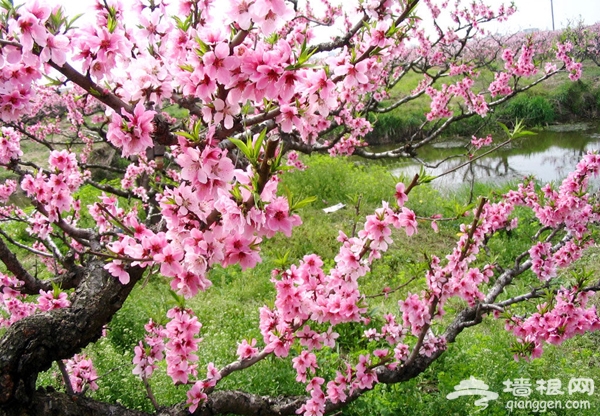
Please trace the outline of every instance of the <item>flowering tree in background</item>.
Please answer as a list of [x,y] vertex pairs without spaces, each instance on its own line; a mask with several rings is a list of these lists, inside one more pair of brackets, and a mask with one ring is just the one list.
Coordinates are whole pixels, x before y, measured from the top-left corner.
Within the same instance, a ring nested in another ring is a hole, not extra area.
[[562,41],[570,41],[575,47],[573,55],[579,60],[588,59],[600,67],[600,23],[596,23],[590,26],[586,26],[581,22],[576,22],[563,31],[560,36]]
[[[501,102],[563,70],[577,80],[582,66],[570,57],[570,43],[556,44],[553,52],[536,50],[532,39],[506,49],[482,29],[485,21],[506,19],[514,10],[508,6],[493,10],[480,3],[452,7],[414,0],[364,2],[348,10],[327,2],[229,1],[225,13],[209,1],[136,1],[130,18],[120,2],[98,1],[93,24],[77,28],[61,9],[36,0],[17,8],[3,0],[0,46],[0,164],[15,175],[0,186],[2,224],[24,224],[35,242],[25,243],[0,227],[0,259],[6,268],[1,278],[0,411],[9,414],[58,412],[64,414],[142,414],[121,407],[75,396],[96,385],[93,364],[79,351],[102,336],[103,330],[131,293],[150,274],[160,274],[183,300],[210,289],[209,271],[216,265],[252,268],[261,260],[261,242],[280,232],[287,236],[302,222],[296,211],[307,203],[278,192],[278,176],[291,167],[302,167],[295,151],[386,157],[410,156],[458,119],[485,115]],[[360,290],[360,280],[393,242],[393,229],[402,229],[409,236],[417,232],[416,214],[404,205],[412,189],[428,179],[416,176],[411,183],[399,183],[354,237],[339,233],[340,250],[327,270],[321,257],[309,253],[289,268],[272,271],[276,295],[272,306],[259,309],[261,340],[239,340],[237,360],[226,365],[198,362],[201,322],[183,304],[168,311],[166,326],[149,321],[145,339],[135,348],[134,371],[146,384],[163,359],[170,378],[187,390],[187,402],[163,409],[147,391],[159,414],[322,414],[338,409],[380,383],[396,383],[413,378],[425,370],[465,328],[478,324],[485,315],[507,312],[509,306],[553,291],[555,299],[531,315],[507,316],[507,326],[519,340],[518,356],[537,357],[545,341],[557,344],[573,335],[597,329],[600,321],[586,300],[599,286],[582,281],[580,286],[556,288],[552,283],[558,270],[578,259],[591,240],[591,224],[598,220],[598,202],[587,190],[589,179],[599,173],[600,157],[589,153],[558,189],[546,185],[539,194],[529,182],[496,201],[481,200],[448,257],[431,257],[424,288],[399,301],[399,315],[386,314],[384,326],[364,332],[371,349],[329,379],[322,378],[316,350],[336,347],[338,324],[367,321],[367,300]],[[244,391],[218,390],[219,381],[268,357],[291,355],[298,382],[306,384],[306,397],[262,397]],[[432,98],[426,124],[396,149],[374,155],[362,149],[361,138],[372,129],[369,114],[388,111],[424,95]],[[516,227],[515,206],[531,208],[542,226],[534,245],[510,266],[478,263],[478,255],[493,234]],[[65,379],[66,393],[35,390],[38,373],[46,370],[56,361]],[[539,277],[540,287],[512,298],[502,297],[503,289],[529,268]],[[36,164],[21,152],[20,141],[28,139],[49,151],[48,163]],[[92,154],[100,148],[131,161],[124,169],[94,164]],[[467,305],[443,326],[433,326],[451,297],[463,298]],[[422,73],[422,82],[408,95],[389,93],[411,70]],[[478,70],[494,61],[500,62],[491,84],[480,87]],[[76,194],[85,185],[99,190],[96,202],[83,207]],[[97,181],[91,172],[100,169],[114,171],[121,183]],[[47,271],[33,275],[23,263],[33,257],[45,265]],[[10,201],[19,187],[31,205],[24,209]],[[492,138],[473,139],[474,147],[489,146]],[[447,30],[438,19],[443,12],[452,18]],[[433,22],[433,35],[427,35],[422,22]],[[489,42],[487,58],[478,51]],[[323,41],[330,32],[342,34]]]

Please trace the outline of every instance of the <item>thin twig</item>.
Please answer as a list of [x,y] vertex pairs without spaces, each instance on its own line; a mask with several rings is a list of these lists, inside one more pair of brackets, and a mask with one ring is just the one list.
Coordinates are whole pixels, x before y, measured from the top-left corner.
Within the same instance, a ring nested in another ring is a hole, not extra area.
[[62,360],[58,360],[56,361],[64,381],[65,387],[67,394],[71,396],[75,395],[75,393],[71,384],[69,375],[67,371],[63,361]]
[[153,394],[151,387],[147,380],[148,379],[144,376],[143,375],[142,379],[146,392],[147,396],[151,402],[154,408],[158,411],[160,407],[154,395]]

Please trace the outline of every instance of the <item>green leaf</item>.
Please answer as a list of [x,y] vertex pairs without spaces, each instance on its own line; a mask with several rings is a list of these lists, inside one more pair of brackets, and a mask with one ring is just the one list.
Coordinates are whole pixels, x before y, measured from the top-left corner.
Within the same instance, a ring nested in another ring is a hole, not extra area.
[[201,40],[200,38],[196,38],[196,42],[198,43],[199,47],[196,51],[198,55],[198,56],[202,56],[207,53],[210,49],[208,45]]
[[277,254],[277,256],[273,261],[276,267],[280,269],[285,269],[290,265],[289,256],[292,250],[288,249],[283,255],[279,254]]
[[184,137],[193,142],[198,143],[201,141],[201,134],[202,124],[199,120],[194,123],[192,130],[192,132],[190,133],[183,131],[178,131],[174,133],[183,137]]
[[301,201],[296,202],[292,201],[290,209],[291,212],[298,210],[312,203],[317,200],[317,196],[313,196],[302,199]]
[[179,67],[183,70],[188,72],[192,72],[194,71],[194,67],[190,64],[180,64]]
[[234,199],[239,203],[243,202],[243,198],[239,184],[239,183],[232,187],[232,188],[230,192]]
[[385,35],[387,37],[391,37],[395,35],[398,30],[395,21],[393,21],[391,26],[387,31]]
[[42,74],[44,77],[48,82],[49,83],[45,85],[54,86],[59,86],[63,85],[63,82],[56,78],[53,78],[47,75],[43,74]]
[[91,95],[93,95],[95,97],[101,97],[103,94],[97,90],[92,87],[90,87],[89,91]]
[[507,136],[510,137],[510,133],[511,134],[509,129],[508,128],[504,123],[498,122],[498,123],[500,126],[504,131]]
[[528,136],[537,135],[537,133],[530,131],[522,131],[515,134],[513,138],[517,138],[525,136]]
[[282,165],[283,151],[283,144],[282,142],[279,146],[279,150],[272,164],[271,165],[271,173],[276,173],[274,172],[289,170],[293,167],[289,166]]
[[9,16],[13,13],[15,12],[14,4],[13,4],[12,0],[1,0],[0,3],[0,7],[1,7],[7,11]]
[[255,160],[257,160],[264,142],[266,135],[267,130],[264,128],[259,135],[253,148],[253,155]]
[[370,58],[371,57],[375,56],[380,55],[381,51],[382,51],[386,48],[382,48],[378,46],[377,45],[369,54]]
[[69,30],[73,28],[73,24],[84,14],[81,13],[76,15],[69,20],[67,21],[65,29],[68,31]]
[[184,137],[192,141],[195,141],[196,139],[192,134],[182,131],[177,131],[173,133],[176,135],[178,135]]
[[51,283],[53,290],[53,295],[55,299],[59,297],[59,296],[62,291],[60,287],[57,283],[53,282],[51,282]]
[[116,29],[118,25],[117,22],[116,18],[111,14],[109,14],[107,22],[107,28],[109,32],[109,33],[113,33]]
[[177,306],[183,309],[185,308],[185,300],[184,296],[178,295],[175,291],[171,290],[169,290],[169,292],[175,301]]
[[425,170],[425,169],[422,165],[420,168],[418,183],[419,185],[432,182],[436,177],[437,176],[428,175]]
[[248,146],[242,141],[238,139],[234,138],[229,138],[230,141],[246,156],[251,163],[253,163],[252,158],[252,150],[248,148]]
[[177,28],[185,32],[190,28],[192,20],[192,16],[190,13],[185,20],[183,20],[177,16],[173,17],[176,22]]

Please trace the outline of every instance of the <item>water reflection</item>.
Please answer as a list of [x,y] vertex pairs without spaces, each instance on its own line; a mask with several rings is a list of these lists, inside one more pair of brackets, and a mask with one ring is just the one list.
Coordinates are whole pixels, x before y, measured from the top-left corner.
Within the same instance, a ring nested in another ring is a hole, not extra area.
[[[600,150],[600,125],[590,125],[586,126],[576,125],[578,129],[561,126],[541,131],[535,136],[523,137],[506,147],[490,155],[477,160],[471,164],[434,181],[434,186],[440,189],[453,188],[471,182],[473,178],[483,182],[499,183],[522,179],[526,176],[532,175],[542,182],[560,181],[570,173],[588,150]],[[453,146],[443,145],[432,145],[420,152],[421,159],[431,165],[436,165],[448,156],[464,153],[468,141],[460,142],[453,141]],[[418,162],[412,161],[395,162],[390,166],[392,173],[396,175],[404,174],[412,176],[420,170]],[[465,159],[454,158],[444,162],[434,169],[427,169],[428,174],[439,175],[464,163]]]

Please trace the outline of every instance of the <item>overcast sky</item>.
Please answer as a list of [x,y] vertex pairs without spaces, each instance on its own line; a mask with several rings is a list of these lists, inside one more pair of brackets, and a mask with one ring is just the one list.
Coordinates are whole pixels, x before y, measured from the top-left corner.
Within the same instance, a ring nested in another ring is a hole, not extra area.
[[[542,30],[552,29],[552,17],[551,6],[553,4],[555,29],[564,28],[570,22],[574,22],[582,19],[588,25],[600,21],[600,0],[515,0],[518,11],[509,21],[493,28],[492,31],[500,31],[506,33],[515,32],[519,30],[536,28]],[[60,4],[64,5],[70,14],[83,13],[93,4],[95,0],[61,0]],[[509,4],[511,1],[493,0],[484,1],[490,5]],[[463,0],[463,3],[468,4],[470,0]],[[56,0],[52,0],[48,2],[56,3]]]
[[[565,28],[569,22],[573,23],[582,19],[587,26],[600,21],[600,0],[516,0],[515,3],[518,11],[507,22],[502,24],[502,30],[508,33],[515,32],[519,30],[536,28],[542,30],[548,30],[552,29],[552,8],[554,13],[554,17],[555,29]],[[487,0],[485,4],[496,5],[502,4],[502,0]]]

